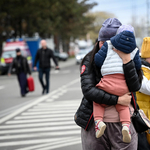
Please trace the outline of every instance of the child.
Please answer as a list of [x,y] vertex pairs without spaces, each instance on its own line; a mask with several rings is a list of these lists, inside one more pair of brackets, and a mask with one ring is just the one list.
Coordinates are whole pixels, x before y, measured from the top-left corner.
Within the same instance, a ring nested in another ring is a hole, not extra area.
[[[123,66],[122,60],[119,56],[113,49],[116,49],[128,54],[130,53],[131,57],[133,60],[135,64],[136,69],[139,70],[141,67],[141,63],[139,55],[139,51],[136,47],[136,44],[134,34],[134,29],[132,26],[128,25],[123,25],[119,27],[119,28],[116,35],[109,40],[105,42],[101,49],[95,55],[95,56],[94,60],[97,67],[101,68],[101,73],[103,77],[99,83],[96,86],[101,89],[111,94],[118,95],[116,96],[121,96],[129,92],[129,90],[126,84],[122,66]],[[123,129],[122,127],[123,142],[130,143],[131,139],[130,130],[129,132],[130,122],[130,116],[129,107],[117,104],[118,105],[115,105],[116,109],[119,113],[120,121],[122,123]],[[94,102],[93,104],[94,116],[95,123],[96,137],[98,138],[102,136],[105,130],[106,126],[106,125],[103,121],[103,117],[106,105],[101,105]]]

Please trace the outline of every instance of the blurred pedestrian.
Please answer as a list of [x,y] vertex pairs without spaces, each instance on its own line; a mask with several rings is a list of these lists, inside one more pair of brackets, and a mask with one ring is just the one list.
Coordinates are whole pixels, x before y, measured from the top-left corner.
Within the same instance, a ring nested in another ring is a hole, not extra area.
[[[37,52],[35,59],[34,66],[34,70],[38,70],[37,69],[36,65],[39,60],[39,80],[43,89],[42,92],[42,94],[49,93],[49,84],[50,72],[51,66],[50,59],[52,58],[56,66],[56,69],[59,69],[59,67],[54,55],[52,50],[47,47],[47,44],[45,40],[41,40],[41,46],[42,46]],[[44,73],[45,75],[46,84],[45,85],[43,81],[43,77]]]
[[18,47],[16,50],[16,56],[13,60],[12,64],[11,64],[8,72],[8,76],[10,76],[13,68],[14,68],[16,73],[17,77],[20,87],[21,96],[24,97],[25,97],[25,96],[29,91],[28,92],[27,79],[27,74],[31,75],[31,71],[29,67],[27,59],[21,55],[21,51]]
[[[137,98],[137,102],[140,108],[140,110],[141,108],[149,119],[150,119],[150,37],[145,37],[143,40],[141,51],[141,58],[142,66],[143,76],[142,85],[139,91],[139,92],[136,93]],[[149,134],[147,130],[147,132],[141,133],[138,134],[138,150],[150,150],[150,132]]]

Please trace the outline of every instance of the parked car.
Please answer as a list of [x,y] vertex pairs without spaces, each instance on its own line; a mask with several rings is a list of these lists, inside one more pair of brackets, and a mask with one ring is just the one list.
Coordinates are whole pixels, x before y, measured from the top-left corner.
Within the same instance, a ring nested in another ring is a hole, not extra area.
[[[30,51],[28,47],[28,46],[25,41],[21,40],[20,41],[10,42],[6,42],[6,43],[3,49],[1,58],[0,59],[0,74],[5,74],[7,73],[11,63],[12,63],[14,57],[15,58],[16,56],[16,48],[20,48],[21,50],[22,55],[27,58],[29,66],[30,66],[30,70],[32,67],[32,59]],[[14,73],[14,70],[13,71]]]
[[66,52],[62,52],[54,51],[54,55],[58,61],[59,60],[66,61],[68,58],[69,57],[67,53]]
[[76,64],[80,64],[85,55],[90,52],[93,48],[93,46],[91,46],[89,47],[83,48],[79,50],[80,51],[76,54],[75,59],[76,57]]

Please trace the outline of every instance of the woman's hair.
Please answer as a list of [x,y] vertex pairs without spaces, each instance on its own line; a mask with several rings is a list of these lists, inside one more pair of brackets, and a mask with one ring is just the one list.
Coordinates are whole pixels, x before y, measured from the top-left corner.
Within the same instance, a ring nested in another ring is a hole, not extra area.
[[142,83],[143,76],[142,69],[138,70],[137,69],[137,73],[139,78],[139,82]]
[[99,51],[100,47],[99,49],[99,42],[96,38],[96,42],[93,48],[93,50],[88,53],[83,59],[81,63],[81,66],[79,67],[82,67],[84,61],[87,56],[92,56],[90,58],[90,62],[88,68],[89,66],[89,73],[91,70],[93,65],[94,59],[95,54]]

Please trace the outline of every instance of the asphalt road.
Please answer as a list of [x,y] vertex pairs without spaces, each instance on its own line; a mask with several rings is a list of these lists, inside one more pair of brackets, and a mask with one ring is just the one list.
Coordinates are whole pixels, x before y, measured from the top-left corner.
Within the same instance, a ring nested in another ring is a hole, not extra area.
[[60,66],[61,70],[57,71],[52,68],[50,78],[50,93],[46,95],[41,95],[42,91],[41,86],[38,80],[38,74],[39,73],[35,72],[31,75],[34,77],[35,85],[35,91],[29,94],[23,98],[20,95],[18,83],[15,74],[10,77],[4,76],[0,76],[0,150],[78,150],[82,149],[81,145],[80,130],[82,129],[75,124],[74,119],[74,115],[80,103],[82,96],[80,85],[80,76],[79,65],[76,65],[74,59],[70,59],[65,62],[60,62]]

